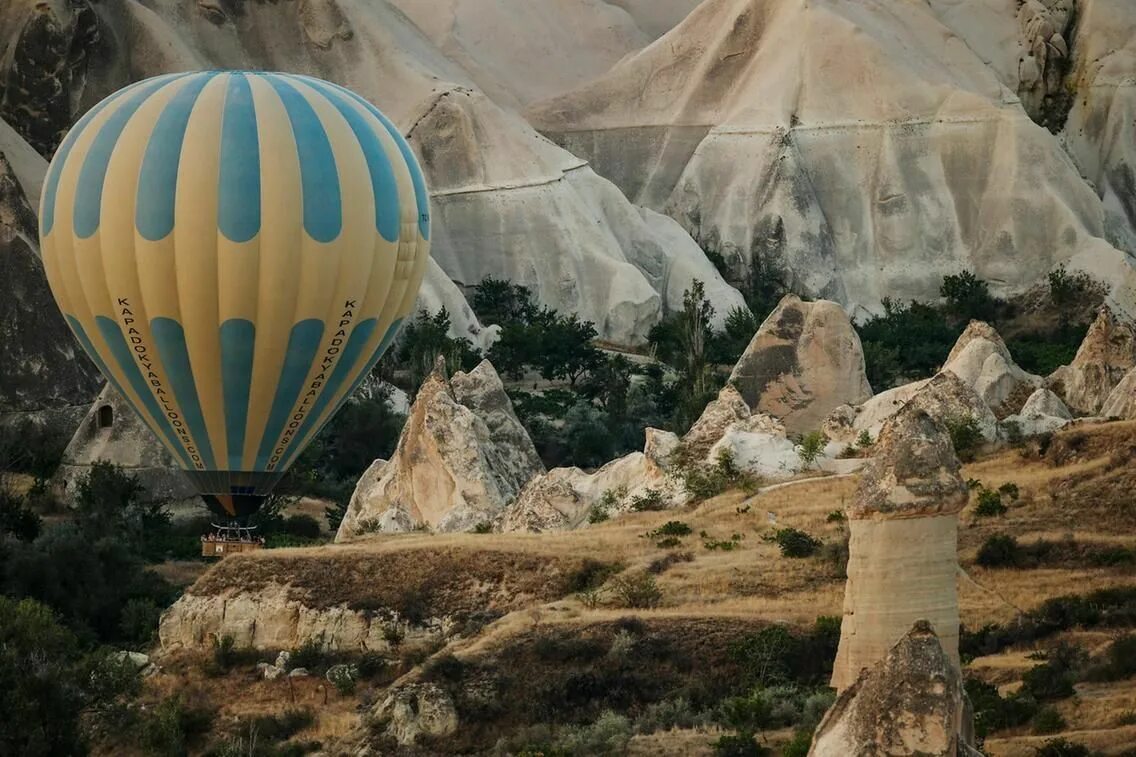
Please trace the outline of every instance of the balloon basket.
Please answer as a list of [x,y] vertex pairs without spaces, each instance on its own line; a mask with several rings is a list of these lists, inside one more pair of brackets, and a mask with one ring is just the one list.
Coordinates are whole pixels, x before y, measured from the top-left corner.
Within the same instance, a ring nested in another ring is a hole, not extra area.
[[202,557],[220,559],[232,554],[244,553],[258,551],[265,547],[265,539],[255,534],[256,526],[244,526],[235,522],[225,525],[213,524],[213,531],[207,535],[201,537],[202,549]]

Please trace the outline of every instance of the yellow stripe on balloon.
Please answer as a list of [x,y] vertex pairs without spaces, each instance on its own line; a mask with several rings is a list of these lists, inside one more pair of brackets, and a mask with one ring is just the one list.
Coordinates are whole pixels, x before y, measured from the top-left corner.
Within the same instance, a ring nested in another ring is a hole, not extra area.
[[272,87],[259,77],[249,76],[249,82],[255,103],[261,162],[262,213],[259,250],[259,271],[255,290],[239,279],[224,278],[222,300],[239,295],[249,298],[255,303],[256,340],[251,386],[260,388],[250,398],[242,465],[243,470],[252,470],[274,397],[272,390],[277,387],[293,324],[297,321],[300,289],[309,285],[301,276],[301,247],[304,234],[299,159],[287,112]]

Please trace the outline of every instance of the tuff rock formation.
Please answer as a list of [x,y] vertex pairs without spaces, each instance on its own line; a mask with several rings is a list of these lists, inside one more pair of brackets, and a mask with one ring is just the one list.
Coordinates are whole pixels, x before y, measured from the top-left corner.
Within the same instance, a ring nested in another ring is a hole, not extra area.
[[830,439],[850,444],[863,432],[867,432],[873,439],[879,436],[885,424],[909,404],[921,409],[940,422],[974,416],[984,439],[992,442],[998,438],[998,420],[990,408],[973,388],[952,372],[944,371],[929,379],[910,383],[881,393],[859,406],[843,406],[834,410],[824,422],[823,429]]
[[841,692],[853,684],[863,670],[879,662],[917,619],[928,619],[939,632],[944,652],[956,674],[959,667],[958,641],[959,611],[957,593],[957,536],[958,514],[967,503],[968,493],[949,435],[944,425],[913,401],[887,422],[874,448],[874,456],[864,469],[855,500],[847,512],[850,528],[850,550],[840,643],[831,684]]
[[1004,342],[995,329],[985,322],[972,321],[957,341],[942,369],[954,374],[976,391],[986,405],[995,410],[1003,410],[1002,416],[1021,410],[1021,405],[1031,392],[1042,383],[1041,377],[1027,373],[1016,364]]
[[1057,369],[1049,379],[1071,411],[1080,415],[1097,415],[1113,390],[1136,364],[1136,324],[1105,306],[1089,329],[1073,361],[1068,365]]
[[672,26],[696,5],[698,0],[658,0],[623,2],[600,0],[392,0],[445,55],[468,70],[480,89],[500,104],[519,107],[535,100],[559,94],[602,74],[629,53],[643,47]]
[[[0,362],[4,367],[0,374],[0,415],[16,412],[37,414],[37,420],[54,423],[54,411],[75,406],[83,407],[97,395],[101,382],[93,365],[79,348],[51,296],[39,256],[36,212],[47,164],[8,124],[0,119],[0,267],[4,288],[0,303]],[[59,421],[73,417],[74,413],[64,413]]]
[[492,521],[516,496],[527,481],[545,471],[529,437],[517,419],[496,370],[486,360],[470,372],[447,378],[443,358],[439,358],[434,370],[419,389],[391,461],[377,461],[359,481],[337,535],[339,541],[371,531],[401,532],[422,525],[439,532],[466,531],[481,523]]
[[[934,300],[943,275],[967,268],[1007,293],[1026,291],[1063,260],[1111,284],[1115,299],[1132,300],[1133,272],[1114,229],[1115,190],[1103,201],[1067,157],[1056,137],[1029,117],[1019,96],[1039,96],[1042,109],[1060,77],[1063,22],[1053,2],[847,2],[832,0],[708,0],[654,44],[625,58],[599,79],[528,108],[530,123],[614,181],[632,201],[672,215],[705,248],[718,252],[738,271],[786,268],[796,290],[838,301],[851,312],[878,312],[882,298]],[[1019,41],[1033,56],[1037,75],[1018,76]],[[1121,142],[1126,117],[1122,109],[1109,119]],[[1119,55],[1111,61],[1116,83],[1129,58]],[[1131,4],[1114,1],[1113,13],[1135,17]],[[985,49],[1010,49],[1013,62]],[[1013,68],[1012,85],[999,75]]]
[[[681,295],[695,277],[703,281],[723,320],[731,307],[744,307],[743,297],[726,283],[700,249],[672,219],[632,206],[613,185],[597,176],[585,163],[539,136],[521,117],[498,106],[475,88],[473,77],[439,51],[404,15],[385,1],[313,0],[284,3],[200,3],[187,0],[92,2],[9,3],[0,6],[3,35],[11,41],[8,55],[0,61],[0,98],[18,91],[6,84],[20,71],[57,80],[59,70],[83,71],[81,88],[73,86],[52,107],[69,102],[66,116],[52,116],[50,127],[39,131],[34,118],[17,121],[16,128],[46,135],[45,154],[58,131],[103,97],[125,84],[163,72],[218,68],[258,68],[312,74],[349,86],[381,107],[404,132],[421,160],[432,196],[434,258],[450,279],[469,287],[490,275],[530,286],[542,304],[592,320],[603,338],[623,346],[642,343],[649,328],[667,311],[681,306]],[[80,17],[96,19],[98,34],[91,38],[63,34],[58,44],[38,45],[35,40],[43,29],[66,29]],[[451,310],[461,309],[451,290],[445,299]],[[463,336],[470,326],[455,324],[455,331]]]
[[117,465],[136,478],[141,486],[143,501],[168,502],[192,500],[198,496],[196,490],[182,473],[172,454],[164,447],[123,398],[110,385],[106,385],[82,420],[65,450],[54,481],[63,490],[63,500],[70,501],[74,498],[76,481],[89,472],[93,463],[103,461]]
[[729,380],[751,408],[779,419],[789,433],[806,433],[818,429],[826,417],[838,406],[861,404],[873,395],[866,377],[863,352],[859,338],[842,307],[829,301],[805,302],[793,295],[787,295],[760,327],[734,368]]
[[1072,421],[1072,414],[1059,397],[1048,389],[1037,389],[1026,401],[1019,413],[1008,417],[1002,423],[1002,427],[1007,429],[1006,436],[1010,435],[1011,424],[1016,424],[1017,432],[1026,437],[1052,432],[1063,427]]
[[1100,415],[1106,418],[1119,418],[1127,420],[1136,419],[1136,367],[1127,373],[1111,392],[1101,408]]
[[659,498],[663,507],[677,507],[689,502],[690,496],[675,473],[678,468],[691,465],[714,466],[726,452],[740,470],[773,479],[790,477],[800,471],[800,458],[782,423],[768,415],[752,412],[736,388],[727,385],[705,409],[699,419],[681,440],[670,432],[647,428],[644,451],[618,458],[591,474],[576,468],[557,468],[530,481],[498,523],[500,530],[538,532],[578,528],[586,524],[594,508],[602,505],[609,516],[629,512],[637,498],[651,496]]
[[458,714],[453,702],[445,690],[432,683],[412,683],[395,688],[373,711],[372,715],[377,722],[385,725],[385,732],[393,737],[400,745],[413,746],[421,737],[432,738],[442,738],[453,735],[459,727]]
[[840,694],[817,728],[809,757],[874,757],[879,754],[897,757],[976,757],[981,754],[972,748],[973,730],[957,661],[943,647],[932,623],[918,619],[884,656],[860,673],[854,682]]
[[635,498],[655,495],[661,498],[663,507],[677,507],[688,501],[689,497],[678,482],[668,475],[669,459],[680,441],[673,433],[647,428],[645,450],[613,460],[592,474],[577,468],[557,468],[534,478],[523,488],[514,503],[505,510],[497,526],[503,532],[543,532],[579,528],[586,524],[593,509],[607,497],[611,500],[607,515],[612,516],[629,511]]

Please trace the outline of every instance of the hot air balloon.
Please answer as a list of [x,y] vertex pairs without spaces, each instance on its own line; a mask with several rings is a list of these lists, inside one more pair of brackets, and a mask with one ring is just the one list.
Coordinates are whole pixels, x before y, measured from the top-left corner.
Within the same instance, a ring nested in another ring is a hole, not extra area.
[[368,375],[413,309],[429,253],[429,200],[421,169],[403,136],[375,106],[344,87],[310,77],[280,73],[219,71],[170,74],[134,83],[98,103],[69,131],[49,167],[41,199],[40,232],[43,260],[51,291],[78,341],[110,382],[178,461],[213,511],[238,524],[257,509],[299,454]]

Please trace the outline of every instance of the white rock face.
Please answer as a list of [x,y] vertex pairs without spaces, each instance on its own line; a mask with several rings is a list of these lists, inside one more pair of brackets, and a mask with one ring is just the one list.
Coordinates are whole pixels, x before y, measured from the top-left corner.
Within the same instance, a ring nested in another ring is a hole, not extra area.
[[[236,648],[273,649],[291,649],[318,637],[328,651],[369,651],[384,652],[392,649],[388,638],[399,638],[408,644],[437,642],[455,633],[456,623],[448,618],[429,618],[415,625],[393,611],[376,614],[354,610],[346,606],[323,608],[310,607],[289,597],[288,586],[270,585],[253,592],[231,592],[207,595],[186,593],[161,616],[159,634],[162,650],[208,650],[215,640],[227,636],[232,638]],[[283,669],[288,662],[277,660],[276,667]]]
[[[1041,385],[1043,378],[1028,373],[1017,366],[1003,340],[994,328],[984,322],[972,321],[953,347],[943,368],[957,376],[974,390],[991,409],[1002,408],[1023,392]],[[1021,408],[1015,407],[1004,407],[1008,412],[1015,412]]]
[[73,501],[76,482],[90,471],[94,462],[103,461],[122,467],[127,473],[136,477],[143,488],[143,499],[153,502],[196,500],[197,491],[182,474],[173,456],[160,442],[120,395],[108,384],[103,389],[76,430],[64,453],[55,477],[55,483],[62,487],[64,501]]
[[466,531],[483,522],[492,522],[529,480],[544,470],[529,437],[517,419],[499,377],[486,360],[468,374],[460,373],[448,380],[441,360],[419,390],[391,461],[376,461],[359,482],[336,538],[341,541],[364,532],[403,532],[421,524],[439,532]]
[[480,88],[500,104],[519,107],[534,100],[559,94],[602,74],[627,54],[643,47],[676,22],[697,4],[696,0],[653,0],[649,9],[644,2],[630,4],[600,0],[393,0],[442,52],[468,70]]
[[[378,105],[403,130],[421,160],[432,196],[432,254],[447,276],[461,285],[474,285],[489,274],[531,287],[543,304],[594,322],[602,338],[620,345],[638,345],[697,273],[706,282],[724,320],[730,306],[744,306],[741,296],[724,282],[695,243],[673,226],[643,213],[584,163],[537,134],[521,117],[505,110],[477,90],[473,76],[443,54],[401,13],[384,0],[311,0],[301,3],[241,3],[237,7],[166,0],[146,4],[132,1],[90,4],[89,15],[97,14],[100,36],[85,49],[86,85],[71,98],[78,104],[66,122],[117,88],[144,77],[171,71],[218,68],[259,68],[310,74],[346,85]],[[479,328],[449,291],[440,291],[434,274],[427,284],[426,299],[442,300],[455,315],[455,329],[464,335]],[[5,80],[13,66],[63,66],[68,61],[0,60],[0,80]],[[0,4],[0,18],[16,17],[13,38],[34,27],[29,16],[9,12]]]
[[[1066,405],[1058,396],[1048,389],[1038,389],[1029,398],[1019,413],[1008,417],[1002,422],[1003,428],[1015,423],[1019,431],[1026,437],[1055,432],[1072,421],[1072,415]],[[1102,415],[1108,415],[1102,411]]]
[[[878,312],[881,298],[934,300],[942,276],[968,268],[1006,294],[1030,288],[1062,260],[1091,272],[1131,299],[1132,271],[1110,230],[1112,215],[1064,154],[1056,137],[1028,117],[1016,93],[994,70],[1018,65],[1000,59],[994,69],[943,21],[972,15],[966,23],[980,38],[1017,40],[1017,9],[1012,3],[888,2],[708,0],[656,43],[624,59],[604,76],[572,92],[531,106],[528,115],[537,128],[611,178],[633,202],[669,213],[705,248],[716,250],[740,270],[756,258],[788,267],[801,291],[841,302],[850,312]],[[1039,41],[1054,61],[1059,42],[1046,28],[1025,20],[1033,48]],[[991,13],[1009,25],[983,23]],[[1052,82],[1046,63],[1038,81]]]
[[373,714],[379,721],[387,723],[386,730],[401,745],[414,745],[420,737],[444,738],[456,732],[459,726],[458,714],[451,698],[443,689],[433,683],[420,683],[401,686],[395,689],[374,709]]
[[861,404],[873,395],[867,380],[861,343],[845,312],[835,303],[826,301],[802,302],[797,296],[787,295],[763,323],[735,366],[729,380],[750,408],[780,419],[789,433],[806,433],[817,430],[837,406]]
[[690,496],[674,473],[676,462],[672,456],[681,449],[684,464],[715,466],[723,452],[728,452],[739,469],[769,479],[788,478],[799,472],[801,464],[796,446],[787,438],[785,428],[776,418],[752,411],[735,387],[727,385],[705,409],[700,417],[682,439],[669,432],[647,429],[645,451],[618,458],[591,474],[576,468],[558,468],[532,479],[498,522],[500,530],[538,532],[579,528],[586,524],[593,510],[608,494],[616,499],[606,509],[607,515],[614,516],[628,512],[636,498],[652,494],[660,498],[664,508],[678,507],[690,501]]
[[1072,363],[1057,369],[1050,378],[1052,384],[1056,385],[1069,409],[1080,415],[1097,415],[1114,389],[1129,371],[1136,366],[1136,324],[1125,316],[1117,315],[1106,305],[1100,312],[1088,331]]
[[1136,368],[1126,374],[1109,395],[1102,407],[1100,415],[1107,418],[1119,418],[1127,420],[1136,419]]
[[967,488],[960,475],[960,465],[945,427],[913,401],[887,423],[862,476],[854,504],[848,510],[851,539],[841,638],[831,683],[839,692],[854,684],[862,669],[876,664],[917,619],[927,619],[941,632],[940,641],[954,669],[958,672],[957,518],[967,501]]
[[934,625],[925,620],[918,620],[879,661],[863,671],[852,685],[841,693],[818,727],[809,753],[809,757],[874,757],[878,755],[919,755],[925,757],[978,757],[981,753],[971,747],[973,728],[958,666],[936,634]]
[[449,313],[451,322],[450,335],[467,339],[477,348],[487,350],[496,340],[499,330],[498,326],[482,327],[465,297],[453,282],[438,265],[432,257],[428,263],[416,304],[416,313],[424,312],[432,315],[444,308]]
[[668,458],[680,441],[673,433],[648,428],[644,452],[630,454],[612,461],[591,474],[578,468],[557,468],[534,478],[526,485],[512,505],[505,510],[498,525],[502,532],[540,532],[575,529],[585,525],[593,508],[609,493],[617,498],[607,515],[612,516],[627,512],[635,498],[648,495],[649,491],[657,492],[666,507],[678,507],[690,499],[678,483],[667,475]]

